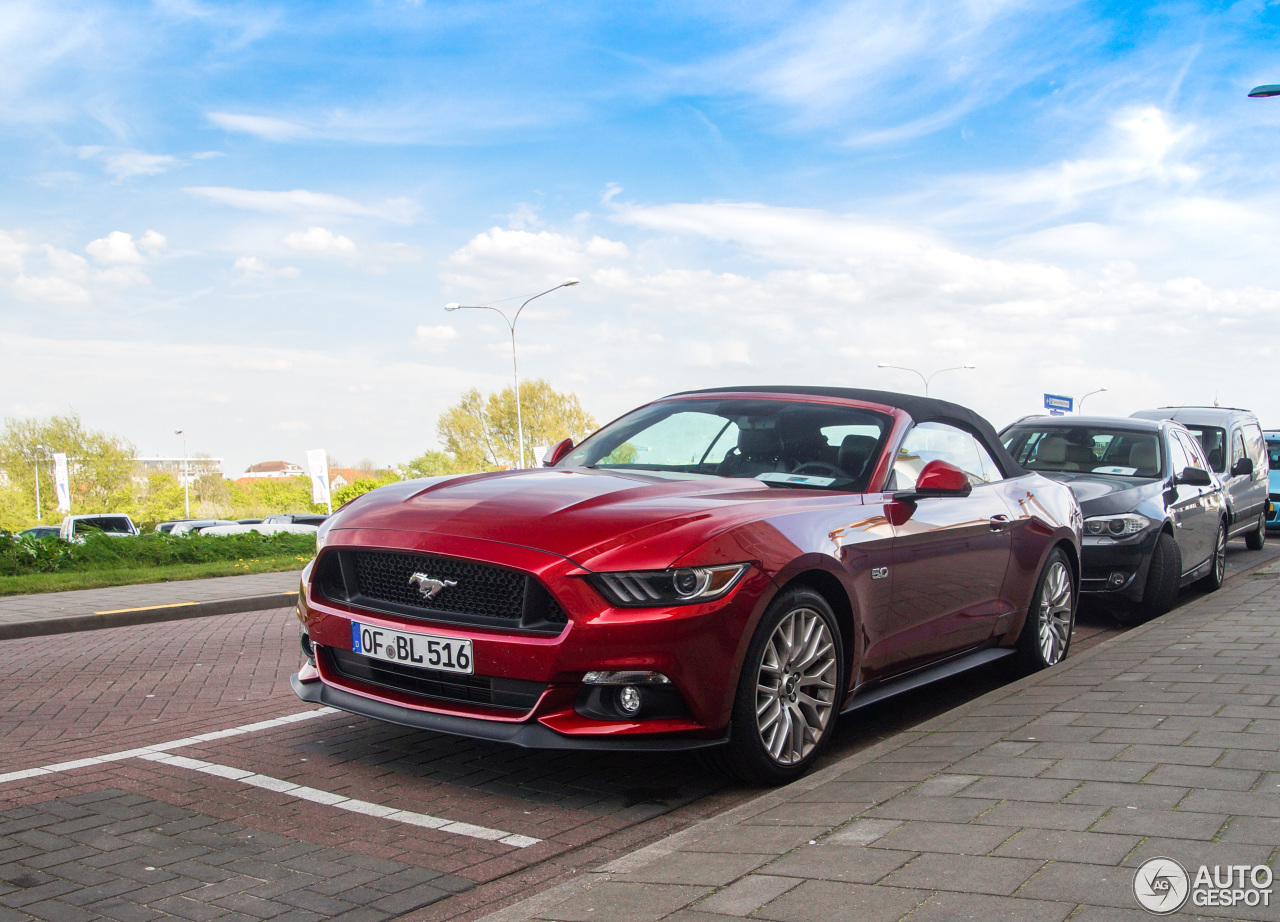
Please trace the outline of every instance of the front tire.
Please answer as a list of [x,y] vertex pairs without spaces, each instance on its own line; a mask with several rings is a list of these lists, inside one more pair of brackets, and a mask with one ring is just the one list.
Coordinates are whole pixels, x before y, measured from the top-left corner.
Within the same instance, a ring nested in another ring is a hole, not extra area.
[[1266,541],[1266,513],[1259,515],[1258,525],[1256,529],[1246,534],[1245,539],[1247,549],[1256,551],[1264,548]]
[[1206,591],[1215,591],[1221,588],[1225,580],[1225,565],[1227,538],[1228,533],[1226,522],[1222,521],[1220,525],[1217,536],[1209,573],[1198,581],[1198,585]]
[[1070,645],[1077,605],[1077,596],[1075,582],[1068,557],[1061,548],[1055,548],[1044,565],[1029,607],[1025,623],[1017,643],[1018,659],[1023,671],[1029,673],[1058,664],[1066,657]]
[[1123,623],[1138,624],[1164,614],[1172,608],[1179,590],[1182,570],[1180,550],[1173,536],[1163,531],[1158,537],[1151,556],[1146,583],[1141,600],[1119,617]]
[[823,596],[805,587],[785,591],[771,604],[756,629],[742,667],[733,710],[730,743],[707,755],[714,768],[752,784],[774,785],[790,782],[807,772],[829,741],[836,722],[845,670],[841,636],[834,614]]

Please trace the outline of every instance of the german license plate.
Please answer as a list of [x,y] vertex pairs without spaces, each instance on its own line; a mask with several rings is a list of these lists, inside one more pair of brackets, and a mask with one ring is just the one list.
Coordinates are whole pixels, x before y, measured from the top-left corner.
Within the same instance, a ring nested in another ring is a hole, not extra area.
[[475,673],[471,640],[398,631],[352,621],[351,625],[352,647],[353,652],[377,659],[427,669],[467,674]]

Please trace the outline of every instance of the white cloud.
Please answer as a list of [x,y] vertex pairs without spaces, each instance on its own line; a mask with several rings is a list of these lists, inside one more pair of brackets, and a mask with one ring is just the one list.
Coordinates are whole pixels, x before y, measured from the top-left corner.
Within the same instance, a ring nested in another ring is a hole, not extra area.
[[365,205],[338,195],[299,189],[288,191],[251,190],[226,187],[190,187],[183,190],[189,194],[225,205],[246,210],[277,214],[319,215],[343,217],[374,217],[402,223],[412,220],[417,211],[417,206],[406,198],[389,199],[380,205]]
[[80,159],[102,159],[104,170],[120,182],[133,176],[144,175],[155,175],[182,164],[182,160],[170,155],[152,154],[137,150],[108,148],[96,145],[89,145],[78,148]]
[[152,230],[147,230],[137,242],[139,246],[150,254],[154,256],[167,247],[167,237]]
[[427,325],[418,325],[415,331],[415,340],[421,346],[430,351],[437,352],[445,351],[448,345],[458,338],[458,333],[456,329],[450,326],[442,325],[431,326]]
[[[103,238],[95,239],[84,248],[97,262],[109,264],[141,264],[145,259],[138,251],[131,234],[121,231],[113,231]],[[153,246],[155,241],[149,241]]]
[[83,257],[60,248],[45,243],[41,248],[50,267],[56,274],[75,280],[84,280],[89,274],[88,263]]
[[242,256],[235,261],[233,268],[241,273],[244,279],[264,279],[277,277],[290,278],[296,278],[300,276],[300,270],[293,266],[287,266],[276,268],[270,265],[260,258],[255,256]]
[[323,227],[313,226],[304,231],[296,231],[283,237],[283,243],[292,250],[311,256],[337,256],[350,258],[357,255],[356,246],[350,238],[336,234]]
[[449,256],[442,278],[450,284],[491,291],[500,286],[521,290],[534,279],[553,284],[570,276],[585,275],[595,266],[614,260],[628,258],[630,251],[625,244],[598,236],[583,241],[576,237],[547,231],[535,232],[494,227],[474,238]]
[[270,141],[289,141],[310,137],[313,131],[303,126],[277,118],[224,112],[213,112],[208,115],[209,120],[219,127],[227,131],[254,135]]
[[23,256],[30,251],[30,246],[22,239],[21,235],[0,231],[0,270],[19,273],[23,270]]
[[88,291],[71,280],[59,277],[31,277],[21,274],[12,284],[11,289],[15,297],[26,302],[72,305],[88,304],[91,300]]

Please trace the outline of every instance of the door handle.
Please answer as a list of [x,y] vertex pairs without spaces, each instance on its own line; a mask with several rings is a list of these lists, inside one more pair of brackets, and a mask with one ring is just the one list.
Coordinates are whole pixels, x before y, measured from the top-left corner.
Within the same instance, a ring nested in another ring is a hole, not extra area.
[[1006,515],[999,514],[989,518],[990,528],[991,532],[998,532],[1008,527],[1011,523],[1010,518]]

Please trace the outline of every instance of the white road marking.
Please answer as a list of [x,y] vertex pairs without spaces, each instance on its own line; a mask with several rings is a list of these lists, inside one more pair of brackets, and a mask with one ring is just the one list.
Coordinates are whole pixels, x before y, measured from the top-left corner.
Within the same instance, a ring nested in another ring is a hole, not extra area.
[[426,814],[392,808],[370,802],[350,798],[276,778],[224,765],[161,752],[142,754],[140,758],[176,767],[189,769],[348,811],[473,838],[494,841],[520,848],[538,844],[541,840],[500,830],[451,820]]
[[277,718],[147,746],[2,774],[0,774],[0,784],[50,774],[132,758],[140,758],[152,753],[163,752],[207,742],[275,728],[340,712],[333,708],[322,707]]
[[167,754],[172,750],[270,729],[338,713],[336,708],[323,707],[268,720],[137,748],[1,774],[0,784],[133,758],[138,758],[190,769],[348,811],[474,838],[494,841],[520,848],[538,844],[540,839],[424,814],[401,810],[354,799],[228,766]]

